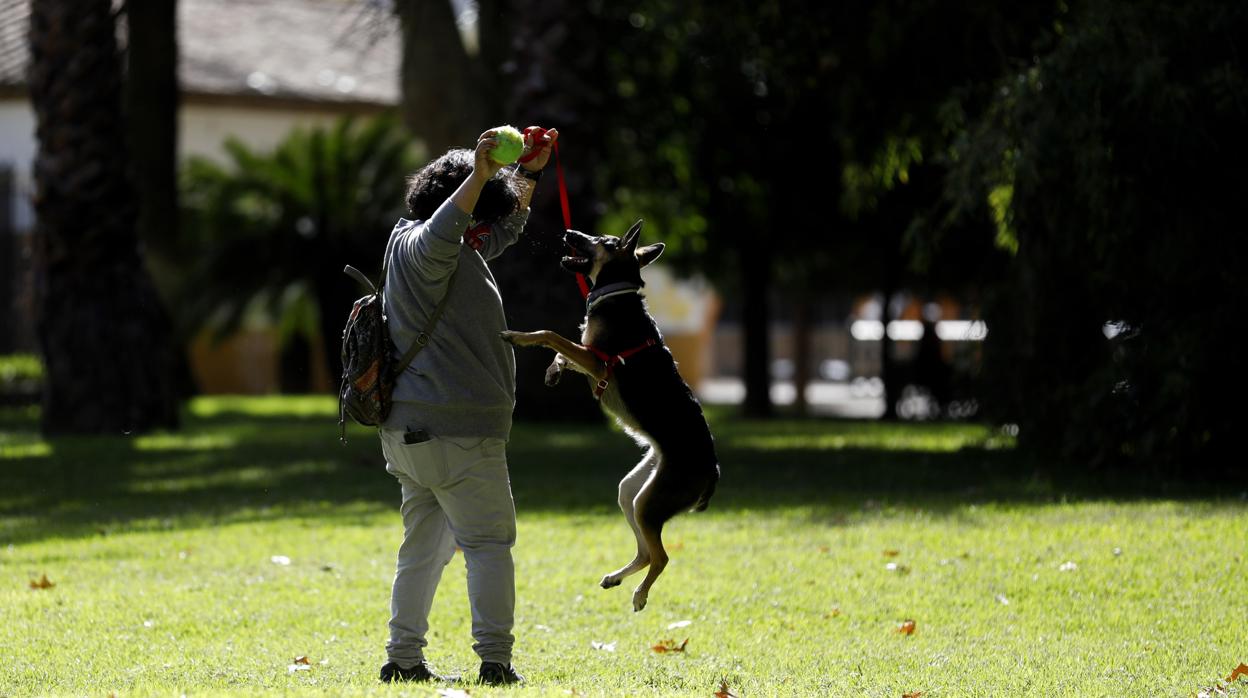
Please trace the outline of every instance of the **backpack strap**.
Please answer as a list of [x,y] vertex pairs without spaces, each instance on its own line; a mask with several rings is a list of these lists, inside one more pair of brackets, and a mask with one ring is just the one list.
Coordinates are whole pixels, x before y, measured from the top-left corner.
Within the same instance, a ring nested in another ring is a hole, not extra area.
[[[429,337],[435,328],[447,305],[451,288],[459,268],[458,264],[448,280],[446,292],[431,316],[426,326],[418,335],[414,343],[403,355],[393,369],[392,377],[397,378],[410,364],[415,357],[429,342]],[[376,286],[359,270],[349,265],[344,268],[344,272],[378,295],[383,307],[385,298],[385,285],[387,278],[388,268],[395,237],[392,235],[387,244],[383,259],[379,282]]]
[[[350,265],[346,265],[343,271],[348,275],[374,294],[378,294],[379,290],[366,275],[357,269]],[[383,284],[384,282],[384,274],[383,276]]]
[[407,367],[418,353],[428,344],[430,335],[436,326],[448,303],[450,292],[459,268],[458,264],[448,280],[446,291],[442,299],[430,317],[425,329],[420,332],[413,344],[400,359],[393,369],[393,376],[397,378]]

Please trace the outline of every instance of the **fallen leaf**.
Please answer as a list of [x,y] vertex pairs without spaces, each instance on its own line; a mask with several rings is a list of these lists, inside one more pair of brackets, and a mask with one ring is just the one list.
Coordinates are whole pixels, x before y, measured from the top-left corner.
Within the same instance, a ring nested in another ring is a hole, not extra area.
[[830,553],[830,546],[823,545],[825,546],[823,546],[818,547],[820,552],[825,554]]
[[608,652],[614,652],[616,647],[616,642],[605,643],[597,641],[591,641],[591,648]]
[[894,562],[891,562],[886,564],[885,568],[887,571],[894,572],[900,575],[904,575],[909,574],[911,570],[908,566]]
[[671,623],[667,627],[668,630],[677,629],[689,626],[693,622],[690,620],[682,620]]
[[660,640],[656,645],[652,646],[652,650],[657,653],[680,652],[684,652],[689,639],[687,637],[684,641],[677,645],[673,639]]
[[716,698],[738,698],[738,694],[730,688],[726,680],[721,680],[719,690],[712,695]]
[[887,549],[882,552],[885,557],[896,557],[900,554],[900,550]]
[[906,635],[913,635],[916,629],[916,622],[913,620],[907,619],[899,625],[896,631],[899,633]]
[[55,583],[51,582],[44,573],[39,580],[34,580],[30,581],[30,589],[45,590],[55,587]]
[[827,619],[834,618],[839,616],[843,613],[839,607],[833,607],[829,612],[824,615],[824,618]]
[[1231,673],[1226,680],[1229,683],[1233,683],[1242,677],[1248,676],[1248,664],[1240,663]]
[[920,698],[924,695],[924,691],[914,691],[912,692],[904,693],[902,698]]
[[311,663],[310,659],[306,656],[298,656],[293,660],[293,664],[310,665]]

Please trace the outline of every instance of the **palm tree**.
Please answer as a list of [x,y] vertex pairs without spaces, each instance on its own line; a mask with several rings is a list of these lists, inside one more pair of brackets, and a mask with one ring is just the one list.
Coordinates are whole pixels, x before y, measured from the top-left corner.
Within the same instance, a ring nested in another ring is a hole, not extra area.
[[271,152],[260,153],[233,139],[224,144],[230,162],[224,166],[199,157],[189,160],[183,171],[184,232],[180,257],[191,261],[186,280],[175,293],[187,333],[206,328],[223,335],[237,329],[249,311],[260,310],[279,326],[286,341],[298,344],[305,340],[321,343],[331,377],[340,374],[340,331],[353,302],[363,291],[341,271],[347,262],[376,278],[388,233],[404,210],[405,176],[415,170],[416,160],[410,140],[391,114],[362,122],[346,116],[328,129],[295,130]]
[[31,49],[30,94],[37,120],[38,152],[34,163],[37,272],[37,331],[46,366],[42,419],[44,433],[116,433],[176,426],[179,411],[172,376],[171,326],[144,265],[135,230],[136,194],[128,178],[128,156],[121,108],[122,80],[110,0],[41,0],[31,4],[29,40]]

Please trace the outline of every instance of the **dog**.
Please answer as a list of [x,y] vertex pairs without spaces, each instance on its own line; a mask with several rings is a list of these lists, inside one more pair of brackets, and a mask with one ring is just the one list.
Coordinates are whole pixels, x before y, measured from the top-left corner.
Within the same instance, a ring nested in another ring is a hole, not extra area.
[[661,537],[664,524],[682,510],[705,511],[719,479],[720,471],[712,436],[699,403],[681,376],[641,293],[644,284],[639,270],[657,259],[665,247],[661,242],[638,248],[643,221],[638,220],[621,239],[613,236],[594,237],[569,229],[563,239],[574,252],[560,261],[565,270],[586,275],[594,285],[586,300],[586,312],[579,344],[548,330],[532,332],[503,331],[502,339],[520,347],[542,346],[557,352],[546,374],[546,385],[557,384],[566,366],[588,376],[592,392],[604,407],[646,451],[640,462],[620,481],[618,503],[636,538],[637,553],[631,562],[601,578],[601,588],[617,587],[626,577],[648,567],[646,576],[633,592],[632,603],[635,612],[645,608],[651,587],[670,561]]

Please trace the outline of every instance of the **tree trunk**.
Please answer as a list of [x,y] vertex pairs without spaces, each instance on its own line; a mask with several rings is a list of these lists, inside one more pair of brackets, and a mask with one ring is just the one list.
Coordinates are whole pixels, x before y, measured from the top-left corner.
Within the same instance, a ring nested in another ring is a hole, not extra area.
[[127,71],[125,86],[125,117],[138,201],[137,235],[140,241],[155,250],[161,250],[177,239],[179,218],[177,176],[178,107],[179,99],[177,72],[176,12],[177,0],[126,0],[125,9],[128,24]]
[[171,376],[170,324],[145,267],[135,232],[136,202],[130,181],[121,106],[122,81],[109,0],[43,0],[32,4],[30,31],[30,94],[37,120],[38,153],[34,164],[37,274],[37,330],[46,366],[42,413],[43,433],[121,433],[177,426],[178,408]]
[[811,366],[812,360],[812,318],[814,306],[811,296],[807,293],[799,293],[793,299],[793,329],[792,333],[793,349],[793,380],[795,391],[795,401],[794,406],[796,414],[803,417],[810,413],[806,390],[812,376]]
[[753,418],[770,418],[773,413],[770,391],[771,382],[770,367],[771,362],[769,341],[770,319],[769,295],[771,287],[771,257],[766,244],[741,250],[741,262],[743,301],[744,380],[745,386],[744,415]]
[[[591,108],[595,95],[576,76],[601,73],[600,52],[584,50],[585,37],[575,30],[587,9],[571,3],[548,3],[525,6],[520,12],[508,0],[491,0],[479,4],[482,65],[499,79],[503,120],[522,128],[533,123],[559,129],[573,227],[587,231],[598,231],[592,164],[604,161],[602,138],[585,125],[592,121],[580,116]],[[556,168],[553,157],[536,191],[523,239],[490,264],[502,294],[509,326],[522,330],[550,329],[576,339],[586,309],[573,276],[561,269],[559,259],[566,249],[562,241],[564,225],[559,199]],[[549,352],[517,350],[516,418],[531,420],[600,420],[602,414],[581,376],[566,373],[558,387],[544,386],[544,372],[553,357]],[[622,235],[623,231],[600,231]]]
[[15,349],[16,321],[18,317],[15,299],[17,276],[17,237],[12,225],[12,209],[14,179],[12,169],[7,165],[0,165],[0,311],[7,320],[0,324],[0,353],[12,353]]
[[395,8],[400,20],[403,42],[401,73],[403,120],[409,130],[427,145],[429,157],[436,157],[452,147],[471,147],[479,134],[500,118],[493,106],[497,92],[489,77],[494,73],[481,68],[478,61],[468,54],[461,39],[450,0],[397,0]]
[[891,319],[891,301],[896,292],[897,264],[897,253],[892,248],[886,247],[883,252],[884,256],[882,285],[883,301],[881,312],[881,320],[884,330],[880,341],[881,361],[881,377],[883,388],[885,407],[881,419],[891,421],[897,418],[896,406],[899,399],[902,386],[898,385],[900,377],[893,354],[893,341],[888,332],[888,326]]

